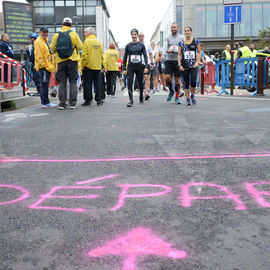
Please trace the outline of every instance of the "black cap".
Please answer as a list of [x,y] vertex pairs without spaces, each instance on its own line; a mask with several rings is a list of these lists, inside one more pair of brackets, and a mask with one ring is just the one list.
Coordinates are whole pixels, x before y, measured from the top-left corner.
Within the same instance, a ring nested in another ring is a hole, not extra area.
[[138,30],[135,28],[131,30],[131,35],[134,31],[138,36]]
[[42,32],[48,32],[48,28],[46,27],[41,27],[40,30]]

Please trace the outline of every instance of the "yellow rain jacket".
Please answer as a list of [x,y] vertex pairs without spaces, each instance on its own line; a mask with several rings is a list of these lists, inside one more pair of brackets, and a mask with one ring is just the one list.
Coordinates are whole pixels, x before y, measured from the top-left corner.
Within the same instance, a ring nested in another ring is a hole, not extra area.
[[117,71],[119,70],[117,62],[118,62],[119,57],[119,53],[114,49],[110,49],[108,50],[107,50],[104,56],[104,66],[107,70],[108,71]]
[[[54,35],[51,43],[50,46],[52,50],[56,55],[56,63],[58,64],[61,62],[69,60],[78,62],[80,61],[80,57],[79,52],[82,50],[83,46],[83,45],[77,33],[73,31],[69,33],[71,40],[73,48],[74,48],[73,53],[70,57],[66,58],[60,58],[57,53],[56,49],[57,41],[59,34],[60,33],[57,33]],[[61,28],[61,32],[66,32],[72,29],[70,28],[72,27],[64,26]]]
[[34,50],[35,58],[35,67],[37,71],[38,71],[43,68],[47,68],[45,69],[49,72],[54,72],[54,55],[50,53],[50,51],[48,47],[49,46],[48,43],[46,45],[47,40],[44,40],[40,35],[35,42]]
[[91,35],[86,38],[84,43],[83,45],[83,49],[81,59],[81,66],[82,68],[86,67],[93,70],[101,70],[104,61],[103,54],[103,48],[102,43],[98,40],[97,39],[95,35]]

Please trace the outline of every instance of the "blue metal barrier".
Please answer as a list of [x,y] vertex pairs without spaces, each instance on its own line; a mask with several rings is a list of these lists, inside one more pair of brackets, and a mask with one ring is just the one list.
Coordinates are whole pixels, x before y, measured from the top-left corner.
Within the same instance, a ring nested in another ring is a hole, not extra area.
[[[257,90],[257,64],[258,58],[254,57],[256,58],[246,58],[236,59],[235,63],[234,74],[234,87],[236,86],[251,87],[255,87]],[[230,65],[231,61],[229,60],[223,60],[216,63],[216,81],[217,85],[221,87],[223,89],[216,95],[220,95],[224,93],[228,95],[229,93],[226,89],[226,87],[230,87]],[[257,91],[255,91],[252,95],[252,96],[256,95]],[[221,68],[221,75],[220,72],[220,66]]]

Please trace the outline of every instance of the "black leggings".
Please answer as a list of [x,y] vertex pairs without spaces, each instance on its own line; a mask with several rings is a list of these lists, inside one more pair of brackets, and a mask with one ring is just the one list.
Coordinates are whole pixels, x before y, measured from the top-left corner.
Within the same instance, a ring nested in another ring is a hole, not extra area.
[[190,69],[185,69],[183,72],[184,85],[184,89],[189,89],[190,84],[192,88],[195,88],[196,87],[197,75],[197,68],[192,68]]
[[132,101],[133,101],[133,92],[132,85],[133,87],[134,72],[136,75],[137,81],[140,92],[140,101],[144,100],[143,99],[143,87],[144,69],[144,65],[142,64],[131,64],[131,62],[128,66],[127,71],[128,82],[128,86],[129,100]]

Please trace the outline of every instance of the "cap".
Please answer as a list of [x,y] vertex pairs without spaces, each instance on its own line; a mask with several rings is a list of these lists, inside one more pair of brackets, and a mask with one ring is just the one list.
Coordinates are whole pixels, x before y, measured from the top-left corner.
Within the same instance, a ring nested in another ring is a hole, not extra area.
[[131,30],[131,34],[135,32],[137,34],[138,34],[138,30],[134,28],[134,29]]
[[31,33],[29,36],[29,38],[33,38],[37,39],[39,35],[36,33]]
[[46,27],[41,27],[40,30],[42,32],[48,32],[48,28]]
[[68,23],[72,24],[72,19],[68,17],[66,17],[63,19],[63,23]]

